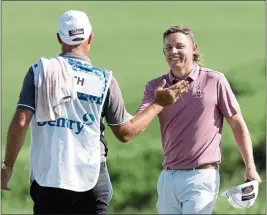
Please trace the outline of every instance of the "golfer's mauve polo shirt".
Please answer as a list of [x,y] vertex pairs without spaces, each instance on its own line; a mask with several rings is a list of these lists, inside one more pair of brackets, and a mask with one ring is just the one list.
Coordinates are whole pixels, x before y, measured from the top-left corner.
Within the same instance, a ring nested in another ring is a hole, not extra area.
[[[193,69],[186,79],[190,84],[189,92],[174,104],[165,108],[158,116],[159,118],[161,132],[163,153],[163,168],[169,167],[176,169],[192,169],[204,164],[216,162],[221,163],[221,142],[223,123],[223,117],[227,118],[231,117],[237,113],[239,109],[239,105],[226,78],[223,73],[213,71],[207,68],[202,68],[195,64]],[[148,82],[146,86],[142,102],[138,109],[140,111],[153,102],[155,98],[154,94],[155,90],[159,85],[163,79],[166,79],[166,88],[177,82],[171,72]]]

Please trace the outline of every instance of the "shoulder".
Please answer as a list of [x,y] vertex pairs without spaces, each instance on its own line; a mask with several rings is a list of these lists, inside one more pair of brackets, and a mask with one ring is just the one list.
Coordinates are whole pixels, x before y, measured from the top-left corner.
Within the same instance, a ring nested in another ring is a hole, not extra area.
[[113,91],[117,88],[119,88],[119,85],[115,77],[113,76],[112,76],[110,81],[109,90]]
[[105,82],[109,82],[107,81],[110,80],[110,85],[113,81],[112,82],[113,78],[113,74],[112,70],[111,70],[104,68],[99,67],[91,65],[91,67],[89,69],[90,72],[99,77],[102,79],[103,77],[105,80]]
[[34,63],[33,65],[28,68],[28,70],[27,74],[33,75],[33,69],[35,65]]
[[[108,73],[112,73],[112,70],[110,69],[105,68],[97,66],[91,64],[91,69],[94,70]],[[84,61],[87,63],[89,62]]]
[[91,66],[91,70],[95,72],[96,73],[101,74],[102,72],[106,78],[109,77],[110,79],[109,90],[111,89],[113,92],[114,88],[119,88],[119,85],[116,79],[113,74],[113,71],[111,69],[100,67],[93,65]]
[[24,81],[29,82],[33,82],[34,80],[34,66],[36,64],[34,64],[32,65],[28,68],[28,70],[26,74],[25,73]]
[[218,82],[223,79],[226,79],[225,75],[224,74],[224,73],[208,68],[202,67],[200,67],[199,71],[199,75],[201,76],[205,76],[207,79],[216,81]]
[[51,59],[52,59],[52,58],[41,56],[43,57],[40,57],[30,66],[29,71],[31,70],[33,74],[34,73],[35,74],[38,70],[40,67],[42,63],[47,62]]

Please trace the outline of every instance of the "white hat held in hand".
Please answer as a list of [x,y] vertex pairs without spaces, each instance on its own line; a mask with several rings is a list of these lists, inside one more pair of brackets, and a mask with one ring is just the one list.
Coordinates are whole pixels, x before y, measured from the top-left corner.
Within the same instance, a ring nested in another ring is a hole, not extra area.
[[231,205],[236,208],[249,208],[254,205],[256,199],[258,195],[258,187],[259,185],[257,181],[255,180],[251,181],[249,181],[237,186],[231,188],[227,190],[221,194],[222,196],[227,197],[228,200]]

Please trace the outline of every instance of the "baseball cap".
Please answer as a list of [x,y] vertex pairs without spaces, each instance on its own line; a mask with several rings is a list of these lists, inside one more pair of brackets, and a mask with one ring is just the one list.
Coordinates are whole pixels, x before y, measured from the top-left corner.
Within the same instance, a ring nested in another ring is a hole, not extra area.
[[222,196],[227,197],[228,200],[231,205],[236,208],[249,208],[254,205],[256,199],[258,195],[258,182],[255,180],[247,182],[231,188],[227,190],[221,194]]
[[88,17],[84,12],[75,10],[69,10],[64,13],[59,19],[58,32],[60,37],[63,42],[69,45],[77,45],[82,43],[86,40],[88,39],[92,32],[92,26]]

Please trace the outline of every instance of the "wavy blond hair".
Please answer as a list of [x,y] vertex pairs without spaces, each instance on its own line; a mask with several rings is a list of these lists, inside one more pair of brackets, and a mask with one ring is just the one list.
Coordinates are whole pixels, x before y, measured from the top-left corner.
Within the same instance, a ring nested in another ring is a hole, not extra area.
[[[173,26],[166,30],[163,35],[163,40],[169,35],[173,33],[182,33],[188,36],[189,36],[194,45],[195,41],[193,33],[187,26],[183,25],[179,25],[177,26]],[[199,66],[203,67],[204,65],[203,61],[203,57],[198,50],[197,52],[193,54],[193,61],[199,65]]]

